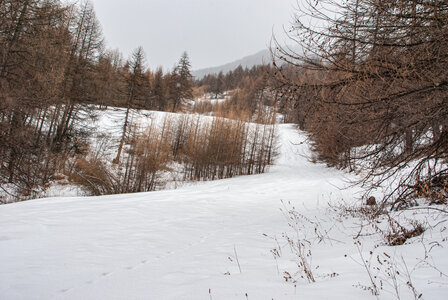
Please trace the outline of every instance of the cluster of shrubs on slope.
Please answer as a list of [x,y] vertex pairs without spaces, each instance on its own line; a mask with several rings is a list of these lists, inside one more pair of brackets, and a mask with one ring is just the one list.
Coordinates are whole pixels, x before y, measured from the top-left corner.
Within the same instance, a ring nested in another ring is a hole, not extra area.
[[[101,155],[92,155],[78,159],[74,167],[67,175],[75,182],[85,187],[93,194],[129,193],[134,192],[150,191],[163,188],[167,183],[172,183],[176,181],[195,181],[221,179],[236,176],[263,173],[275,157],[275,126],[271,124],[250,123],[222,118],[208,118],[195,115],[166,115],[160,123],[155,122],[140,132],[136,128],[128,138],[121,162],[115,165],[111,165],[110,160]],[[271,119],[275,118],[274,114]]]

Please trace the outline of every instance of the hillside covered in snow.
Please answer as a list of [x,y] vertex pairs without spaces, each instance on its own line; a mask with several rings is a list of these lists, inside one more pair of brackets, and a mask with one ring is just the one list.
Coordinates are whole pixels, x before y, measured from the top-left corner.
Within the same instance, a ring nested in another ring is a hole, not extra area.
[[419,210],[390,214],[389,218],[396,219],[405,224],[408,217],[419,220],[427,230],[420,236],[408,239],[402,246],[388,246],[380,228],[389,222],[385,216],[372,223],[355,211],[359,189],[349,186],[349,177],[343,172],[309,162],[309,152],[306,135],[297,131],[292,124],[279,125],[280,156],[268,173],[200,183],[174,190],[95,197],[48,198],[0,206],[0,294],[2,299],[330,299],[415,299],[445,299],[448,289],[448,274],[446,215]]

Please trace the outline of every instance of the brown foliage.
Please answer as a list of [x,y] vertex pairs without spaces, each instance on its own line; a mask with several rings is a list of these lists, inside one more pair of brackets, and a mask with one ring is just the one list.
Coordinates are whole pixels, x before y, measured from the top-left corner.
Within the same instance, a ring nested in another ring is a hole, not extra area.
[[76,161],[75,167],[69,176],[69,180],[72,182],[85,187],[88,190],[94,195],[101,195],[117,193],[119,187],[116,179],[104,163],[97,159],[89,159],[81,158]]
[[[406,203],[409,187],[426,176],[437,177],[446,173],[448,154],[448,102],[448,58],[446,54],[448,31],[447,3],[443,1],[387,1],[354,0],[341,3],[332,0],[315,3],[308,0],[298,11],[294,26],[294,41],[301,41],[302,49],[298,52],[293,52],[278,45],[273,51],[286,64],[277,68],[277,88],[283,100],[282,108],[286,108],[288,116],[293,111],[300,126],[311,133],[311,139],[320,159],[334,166],[360,170],[367,174],[364,183],[373,188],[380,184],[393,179],[400,181],[385,200],[393,196],[401,204]],[[316,26],[310,25],[309,18],[320,23]],[[414,166],[411,170],[406,170],[410,164]]]

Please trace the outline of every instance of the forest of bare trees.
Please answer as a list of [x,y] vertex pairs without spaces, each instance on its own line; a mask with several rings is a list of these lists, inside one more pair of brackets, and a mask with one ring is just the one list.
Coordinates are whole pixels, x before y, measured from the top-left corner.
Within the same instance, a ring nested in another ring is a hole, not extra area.
[[320,2],[306,1],[299,7],[290,34],[290,39],[301,46],[301,51],[293,51],[278,44],[273,46],[273,54],[285,64],[278,64],[276,74],[276,87],[282,99],[280,106],[291,121],[297,122],[302,129],[308,131],[318,158],[332,165],[355,170],[363,175],[365,185],[372,193],[379,184],[391,186],[384,201],[388,200],[396,206],[411,205],[414,197],[427,197],[436,202],[446,202],[448,177],[447,159],[448,147],[448,8],[447,1],[431,0],[390,1],[386,0],[357,0],[339,1],[325,0]]
[[244,69],[240,66],[234,70],[227,73],[211,74],[207,75],[203,78],[195,81],[196,89],[202,93],[206,93],[212,98],[224,97],[224,92],[227,91],[227,101],[213,105],[209,102],[196,102],[192,108],[193,112],[204,114],[211,114],[232,119],[258,122],[261,112],[266,110],[277,110],[278,95],[274,88],[273,71],[272,65],[259,65],[248,69]]
[[[191,65],[187,52],[183,53],[175,67],[166,73],[161,68],[151,71],[147,66],[147,58],[142,47],[137,48],[129,59],[124,59],[119,50],[110,50],[105,47],[101,28],[92,5],[89,0],[73,3],[54,0],[5,0],[0,2],[0,190],[11,199],[19,200],[37,196],[63,173],[76,182],[89,182],[93,194],[152,190],[160,186],[159,170],[166,169],[171,162],[181,161],[190,167],[184,178],[191,180],[222,178],[242,174],[260,173],[272,159],[263,157],[268,146],[268,125],[258,126],[254,138],[244,124],[235,125],[231,122],[217,119],[192,133],[193,123],[185,125],[188,130],[181,135],[169,134],[153,127],[146,135],[137,134],[132,119],[135,109],[159,110],[175,112],[185,110],[185,99],[193,99],[194,89],[205,91],[211,88],[204,82],[195,82],[190,70]],[[97,112],[108,107],[116,107],[126,110],[120,124],[121,130],[117,151],[111,160],[115,167],[106,162],[92,161],[92,151],[89,139],[92,133],[88,125],[97,118]],[[224,138],[240,139],[244,133],[251,142],[240,141],[229,157],[222,157],[223,147],[233,145]],[[239,151],[249,151],[249,146],[257,144],[262,136],[261,155],[254,149],[249,157]],[[194,151],[212,157],[208,163],[198,163]],[[216,95],[231,87],[229,85],[214,85],[213,91]],[[191,145],[191,140],[199,139],[199,135],[205,144]],[[236,87],[241,78],[233,76],[232,87]],[[245,116],[245,120],[259,122],[261,118]],[[251,115],[256,114],[256,103],[251,103]],[[180,124],[172,124],[167,127],[171,133]],[[234,74],[248,74],[249,70],[238,70]],[[220,134],[220,140],[215,140],[214,134]],[[234,119],[239,119],[233,108]],[[111,172],[111,168],[124,171]],[[263,110],[263,114],[272,113]]]

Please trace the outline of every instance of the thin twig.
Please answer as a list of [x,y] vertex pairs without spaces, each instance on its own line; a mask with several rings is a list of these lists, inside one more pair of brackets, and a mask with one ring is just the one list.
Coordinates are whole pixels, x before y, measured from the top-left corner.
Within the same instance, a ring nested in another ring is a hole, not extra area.
[[237,262],[237,263],[240,273],[242,273],[241,267],[239,261],[236,249],[236,245],[234,245],[234,250],[235,258]]

